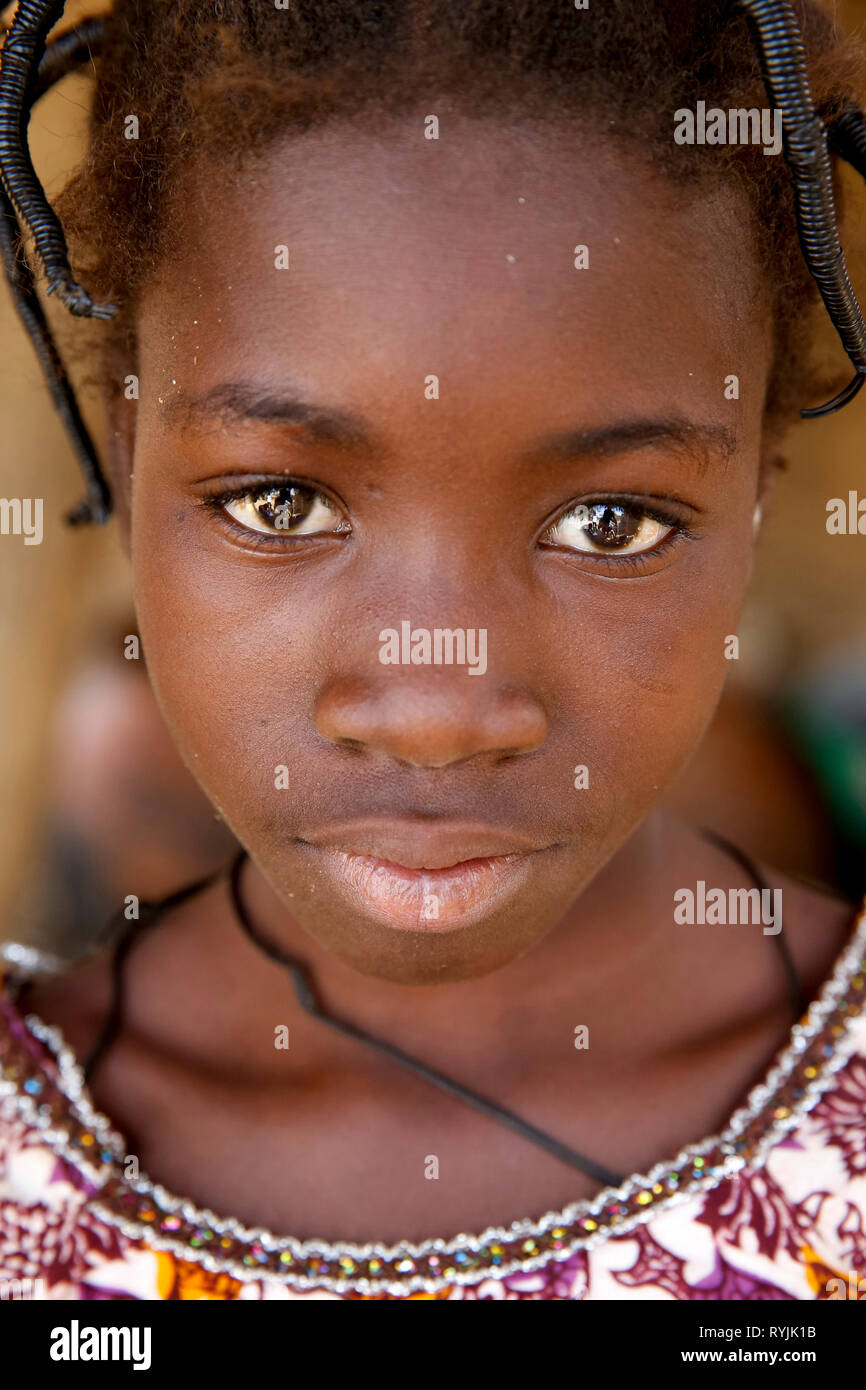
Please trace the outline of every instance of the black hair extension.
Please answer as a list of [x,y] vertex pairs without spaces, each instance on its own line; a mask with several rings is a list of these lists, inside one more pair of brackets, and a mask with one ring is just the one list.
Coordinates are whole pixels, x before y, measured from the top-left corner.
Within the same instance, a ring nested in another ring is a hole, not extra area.
[[[66,0],[19,0],[0,55],[0,248],[16,308],[34,345],[55,404],[68,433],[87,484],[87,499],[66,518],[70,523],[107,520],[112,510],[112,497],[36,292],[33,272],[23,252],[25,231],[31,233],[36,257],[45,275],[47,294],[55,294],[74,316],[112,318],[117,305],[96,304],[72,275],[64,232],[34,171],[27,144],[27,129],[33,104],[61,78],[99,51],[104,21],[88,19],[48,45],[47,36],[63,14]],[[792,180],[802,255],[857,375],[832,402],[800,413],[809,418],[837,411],[858,393],[866,374],[866,328],[839,243],[829,152],[831,148],[866,177],[866,116],[851,106],[826,127],[812,101],[799,25],[790,0],[731,0],[731,9],[741,8],[749,21],[769,97],[782,114],[785,155]]]
[[91,18],[46,46],[46,36],[63,11],[65,0],[21,0],[3,46],[0,74],[0,247],[16,310],[32,342],[56,408],[72,444],[87,485],[87,496],[66,518],[69,525],[107,521],[112,509],[111,493],[36,290],[32,269],[24,253],[24,228],[31,230],[37,255],[48,280],[47,293],[56,293],[73,315],[109,318],[116,312],[114,305],[96,305],[72,276],[62,227],[48,204],[27,150],[27,130],[32,106],[48,89],[97,51],[103,32],[103,21]]
[[801,411],[809,419],[834,412],[852,399],[862,387],[866,370],[866,325],[850,281],[838,233],[826,128],[815,108],[810,91],[801,36],[794,12],[788,0],[737,0],[748,16],[754,33],[769,96],[782,115],[785,154],[793,182],[800,242],[804,258],[847,354],[857,370],[855,377],[839,395],[823,406]]
[[866,114],[858,107],[848,105],[828,129],[828,137],[831,148],[857,171],[862,177],[866,178]]
[[[36,253],[46,277],[48,294],[55,294],[73,315],[107,318],[115,314],[115,306],[96,305],[72,276],[62,227],[48,203],[42,186],[35,173],[27,145],[27,129],[31,109],[37,97],[38,72],[44,55],[47,34],[62,14],[66,0],[20,0],[3,46],[0,73],[0,176],[20,221],[32,232]],[[63,61],[54,64],[60,76],[66,69]],[[70,51],[77,56],[74,44]]]

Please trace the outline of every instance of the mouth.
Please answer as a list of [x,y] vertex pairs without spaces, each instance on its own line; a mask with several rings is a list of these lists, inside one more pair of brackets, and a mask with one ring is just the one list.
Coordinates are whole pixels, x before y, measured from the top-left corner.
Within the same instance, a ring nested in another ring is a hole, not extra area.
[[352,907],[395,928],[423,932],[444,932],[472,926],[501,906],[519,891],[530,873],[533,858],[548,848],[513,834],[484,827],[402,822],[349,826],[301,841],[318,851],[336,890]]

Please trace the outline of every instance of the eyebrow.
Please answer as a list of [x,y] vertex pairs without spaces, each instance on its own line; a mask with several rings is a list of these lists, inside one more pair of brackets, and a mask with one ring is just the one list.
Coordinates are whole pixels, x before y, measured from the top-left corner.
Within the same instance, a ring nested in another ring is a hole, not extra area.
[[357,447],[370,446],[375,442],[374,435],[362,418],[346,410],[314,405],[290,394],[281,394],[243,382],[223,383],[196,396],[179,395],[167,402],[162,411],[162,418],[171,428],[218,428],[226,425],[255,421],[267,424],[300,427],[313,443],[343,444]]
[[[162,411],[163,420],[172,428],[215,428],[249,421],[301,428],[310,442],[357,447],[376,447],[376,436],[362,417],[346,410],[315,405],[294,395],[277,393],[242,381],[222,384],[196,396],[179,395],[167,402]],[[577,428],[540,437],[523,452],[523,462],[530,463],[544,457],[601,459],[649,448],[667,448],[697,459],[698,473],[705,471],[714,455],[720,454],[726,462],[737,449],[737,435],[733,428],[715,423],[700,423],[678,416],[627,420],[596,428]]]
[[584,428],[552,434],[536,440],[524,453],[527,461],[541,457],[602,459],[651,447],[673,449],[679,453],[696,459],[699,473],[705,472],[714,455],[721,455],[726,463],[735,452],[739,441],[733,428],[715,423],[699,423],[679,416],[628,420],[597,428]]

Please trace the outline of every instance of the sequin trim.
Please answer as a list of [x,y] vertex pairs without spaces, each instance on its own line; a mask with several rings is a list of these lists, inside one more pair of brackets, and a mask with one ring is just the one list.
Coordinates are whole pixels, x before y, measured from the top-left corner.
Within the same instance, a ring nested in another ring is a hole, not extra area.
[[853,1037],[848,1025],[862,1013],[866,992],[866,908],[862,909],[849,942],[819,994],[791,1033],[787,1047],[721,1133],[682,1149],[675,1158],[628,1178],[622,1185],[533,1220],[520,1220],[507,1227],[490,1227],[480,1234],[391,1245],[338,1243],[280,1237],[263,1228],[249,1228],[173,1194],[144,1176],[132,1181],[123,1177],[124,1139],[92,1105],[79,1064],[61,1033],[32,1014],[13,1018],[52,1054],[58,1078],[43,1070],[13,1028],[0,1035],[0,1096],[14,1096],[18,1114],[42,1133],[52,1151],[72,1164],[94,1188],[89,1210],[130,1238],[243,1281],[260,1280],[344,1294],[399,1296],[417,1292],[436,1293],[448,1287],[532,1271],[618,1236],[746,1167],[761,1167],[769,1152],[813,1107],[852,1051]]

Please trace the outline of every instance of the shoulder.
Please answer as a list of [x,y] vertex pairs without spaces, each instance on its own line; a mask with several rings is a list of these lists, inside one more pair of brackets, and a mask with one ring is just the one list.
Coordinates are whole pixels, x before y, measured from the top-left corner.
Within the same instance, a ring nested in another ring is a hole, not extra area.
[[[37,961],[21,950],[4,949],[3,977],[0,981],[0,1192],[3,1198],[0,1237],[4,1238],[17,1227],[20,1215],[16,1209],[42,1204],[57,1209],[61,1188],[57,1186],[57,1155],[52,1144],[52,1132],[66,1127],[70,1104],[60,1085],[59,1069],[51,1049],[17,1002]],[[67,1196],[72,1194],[72,1185],[67,1184]]]
[[14,998],[21,980],[8,971],[0,987],[0,1277],[9,1299],[77,1299],[98,1296],[104,1269],[112,1270],[111,1288],[123,1289],[121,1296],[136,1296],[119,1263],[134,1245],[99,1217],[98,1203],[112,1154],[99,1146],[110,1141],[78,1111],[76,1088],[44,1035],[46,1030],[19,1010]]
[[43,1008],[43,1003],[66,998],[67,981],[75,977],[83,967],[71,967],[60,958],[17,942],[0,945],[0,1124],[8,1160],[10,1143],[26,1146],[43,1142],[43,1135],[59,1127],[68,1127],[74,1091],[75,1049],[70,1053],[70,1039],[63,1025],[75,1010]]
[[85,1053],[97,1035],[100,1022],[111,1003],[111,955],[105,951],[74,961],[68,961],[45,951],[15,942],[0,944],[0,988],[7,1004],[23,1015],[33,1014],[46,1025],[59,1029],[65,1042],[79,1055]]
[[21,981],[52,976],[62,972],[66,964],[60,957],[39,948],[15,941],[0,942],[0,985],[7,988]]
[[38,1243],[43,1242],[48,1257],[59,1224],[65,1226],[87,1201],[99,1178],[95,1166],[106,1161],[98,1146],[98,1136],[77,1109],[78,1088],[74,1063],[62,1047],[66,1040],[21,1002],[37,978],[62,978],[63,962],[38,960],[25,948],[10,950],[8,946],[3,949],[4,965],[0,989],[0,1220],[0,1269],[29,1242],[34,1259]]
[[812,998],[833,974],[850,948],[855,949],[857,944],[866,949],[866,903],[854,903],[836,896],[820,886],[797,880],[772,869],[767,869],[767,880],[771,887],[780,891],[782,920],[785,937],[800,978],[805,998]]
[[805,885],[792,882],[784,884],[786,929],[810,1005],[800,1027],[792,1080],[800,1070],[803,1122],[796,1132],[796,1143],[778,1162],[794,1164],[797,1149],[812,1178],[807,1190],[845,1196],[859,1210],[866,1225],[866,1069],[866,907],[841,902]]

